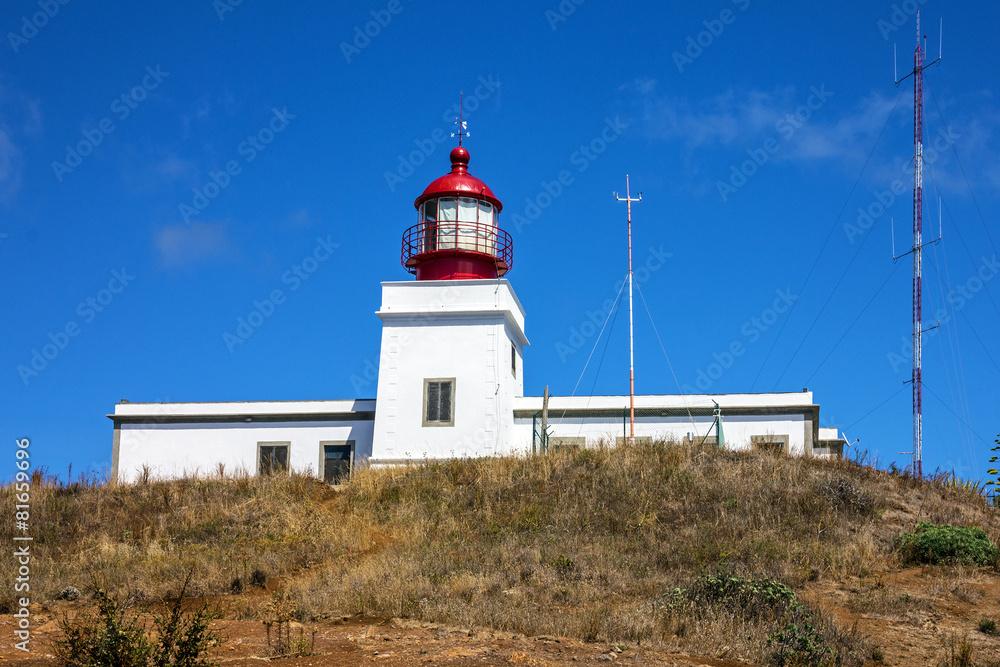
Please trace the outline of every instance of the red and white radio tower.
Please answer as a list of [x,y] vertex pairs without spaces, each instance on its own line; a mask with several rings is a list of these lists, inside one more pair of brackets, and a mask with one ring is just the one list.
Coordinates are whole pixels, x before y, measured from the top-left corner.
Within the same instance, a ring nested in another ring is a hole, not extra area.
[[911,454],[912,473],[922,478],[922,386],[921,382],[922,344],[922,251],[923,242],[922,235],[923,165],[923,71],[941,60],[940,50],[939,58],[929,63],[925,63],[926,48],[921,46],[920,14],[918,9],[916,17],[917,43],[914,53],[914,69],[901,79],[896,80],[897,85],[910,76],[914,76],[914,158],[913,221],[913,275],[912,312],[913,342],[912,394],[913,398],[913,448]]

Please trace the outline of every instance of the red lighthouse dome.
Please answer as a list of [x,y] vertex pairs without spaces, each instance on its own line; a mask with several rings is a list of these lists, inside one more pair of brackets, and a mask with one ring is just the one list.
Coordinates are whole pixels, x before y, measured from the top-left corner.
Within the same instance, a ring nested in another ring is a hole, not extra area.
[[499,215],[503,205],[484,182],[468,173],[469,152],[460,145],[451,152],[452,171],[432,182],[414,202],[419,222],[405,231],[402,241],[402,264],[420,280],[495,279],[506,274],[512,266],[512,241],[510,235],[499,227]]

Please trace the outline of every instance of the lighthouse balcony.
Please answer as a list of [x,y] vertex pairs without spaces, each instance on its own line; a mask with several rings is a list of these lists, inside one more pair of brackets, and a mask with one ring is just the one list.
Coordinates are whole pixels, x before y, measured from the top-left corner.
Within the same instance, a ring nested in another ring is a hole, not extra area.
[[459,221],[441,221],[437,222],[422,222],[407,229],[403,236],[402,243],[401,263],[411,273],[417,274],[418,279],[467,278],[488,278],[501,277],[510,270],[512,263],[512,239],[508,233],[491,223]]

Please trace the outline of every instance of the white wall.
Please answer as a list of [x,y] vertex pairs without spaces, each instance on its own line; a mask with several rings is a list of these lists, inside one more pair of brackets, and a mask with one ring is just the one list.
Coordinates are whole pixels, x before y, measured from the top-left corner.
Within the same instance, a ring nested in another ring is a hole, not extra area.
[[120,428],[118,451],[118,481],[131,482],[140,477],[144,464],[155,477],[176,477],[188,474],[208,475],[216,472],[220,462],[229,473],[245,470],[256,475],[258,464],[258,443],[265,441],[289,442],[289,467],[294,470],[319,475],[321,441],[355,441],[355,462],[360,463],[371,456],[373,421],[337,422],[293,422],[193,424],[180,423],[122,424]]
[[[509,283],[503,280],[462,280],[383,283],[383,303],[378,315],[383,321],[383,326],[372,460],[387,463],[408,459],[470,457],[510,452],[513,433],[513,400],[523,392],[522,347],[528,343],[523,333],[524,313]],[[424,382],[428,379],[455,378],[454,426],[424,426],[423,421]],[[511,343],[517,347],[518,365],[516,376],[510,372]]]

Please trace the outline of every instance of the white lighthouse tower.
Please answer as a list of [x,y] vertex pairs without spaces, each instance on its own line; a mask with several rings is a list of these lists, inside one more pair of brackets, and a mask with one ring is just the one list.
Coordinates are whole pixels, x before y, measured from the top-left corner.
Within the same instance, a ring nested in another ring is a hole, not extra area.
[[516,440],[514,429],[514,398],[523,396],[522,350],[528,343],[524,333],[524,311],[505,275],[512,266],[512,238],[498,226],[502,204],[484,182],[468,173],[469,153],[461,144],[450,153],[451,172],[433,181],[415,201],[418,221],[403,233],[401,263],[417,280],[382,283],[382,302],[378,314],[383,324],[371,463],[378,465],[417,459],[453,458],[509,453],[528,444]]

